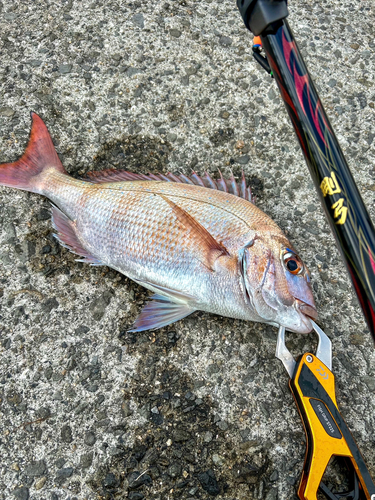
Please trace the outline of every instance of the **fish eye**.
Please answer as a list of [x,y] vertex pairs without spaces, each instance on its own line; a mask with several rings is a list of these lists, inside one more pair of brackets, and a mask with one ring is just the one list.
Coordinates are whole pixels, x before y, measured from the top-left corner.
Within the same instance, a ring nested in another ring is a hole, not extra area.
[[288,249],[287,249],[283,256],[283,261],[286,267],[290,273],[295,275],[303,272],[304,268],[303,262],[301,260],[296,254]]
[[289,271],[294,272],[298,270],[298,264],[296,260],[292,259],[290,259],[287,263],[286,265]]

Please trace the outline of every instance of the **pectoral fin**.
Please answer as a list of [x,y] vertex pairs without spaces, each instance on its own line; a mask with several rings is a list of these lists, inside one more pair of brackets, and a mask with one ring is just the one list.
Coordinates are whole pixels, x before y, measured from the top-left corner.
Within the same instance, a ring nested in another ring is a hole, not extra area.
[[156,293],[161,295],[166,296],[173,302],[185,304],[196,300],[195,297],[185,292],[178,291],[173,289],[162,286],[148,281],[140,280],[133,280],[138,284],[147,288]]
[[185,304],[172,302],[168,297],[157,294],[154,294],[151,301],[148,302],[144,307],[129,332],[137,332],[161,328],[177,321],[191,314],[196,310]]
[[189,236],[192,236],[195,251],[199,260],[209,269],[213,270],[213,265],[216,259],[221,256],[229,256],[229,253],[223,245],[216,241],[214,237],[193,217],[187,212],[165,196],[159,194],[171,207],[175,216],[185,227],[189,232]]

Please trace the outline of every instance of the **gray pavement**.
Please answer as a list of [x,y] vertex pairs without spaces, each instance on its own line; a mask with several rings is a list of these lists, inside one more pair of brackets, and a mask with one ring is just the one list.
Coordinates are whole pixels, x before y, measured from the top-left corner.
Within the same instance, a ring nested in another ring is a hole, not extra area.
[[[139,334],[126,333],[149,293],[113,270],[76,263],[73,255],[53,241],[48,201],[39,196],[0,187],[0,499],[160,499],[293,500],[304,459],[305,437],[282,364],[274,358],[277,331],[273,328],[200,313],[161,330]],[[0,161],[14,160],[23,152],[29,134],[31,109],[40,114],[49,128],[64,166],[73,175],[115,166],[138,172],[214,172],[244,169],[258,197],[258,205],[285,230],[311,271],[321,324],[333,342],[338,402],[375,478],[375,356],[373,344],[323,214],[298,145],[273,80],[251,59],[251,35],[247,32],[232,0],[117,1],[113,0],[25,1],[0,1]],[[290,3],[290,21],[367,206],[375,220],[375,128],[374,123],[375,15],[373,3],[365,0],[323,1],[296,0]],[[314,347],[315,336],[289,335],[288,345],[296,355]]]

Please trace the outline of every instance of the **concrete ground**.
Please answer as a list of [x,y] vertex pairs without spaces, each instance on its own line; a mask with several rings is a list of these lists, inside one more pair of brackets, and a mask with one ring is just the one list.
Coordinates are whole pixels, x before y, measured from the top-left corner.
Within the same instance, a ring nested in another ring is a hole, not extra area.
[[[282,364],[275,358],[276,328],[199,313],[156,332],[126,333],[149,293],[115,271],[74,262],[74,256],[53,240],[48,201],[40,196],[0,187],[0,457],[0,499],[161,499],[292,500],[304,461],[305,437]],[[74,177],[101,168],[116,167],[139,172],[189,172],[245,171],[258,197],[258,205],[285,230],[311,271],[321,325],[332,339],[338,403],[375,478],[375,359],[374,346],[320,206],[299,147],[273,80],[251,59],[251,39],[232,0],[184,0],[142,1],[99,0],[37,1],[3,0],[0,4],[0,162],[15,160],[23,151],[28,139],[31,109],[40,114],[48,126],[64,166]],[[371,0],[290,1],[291,24],[371,216],[375,218],[375,146],[374,137],[375,11]],[[315,336],[289,335],[288,347],[296,354],[315,348]]]

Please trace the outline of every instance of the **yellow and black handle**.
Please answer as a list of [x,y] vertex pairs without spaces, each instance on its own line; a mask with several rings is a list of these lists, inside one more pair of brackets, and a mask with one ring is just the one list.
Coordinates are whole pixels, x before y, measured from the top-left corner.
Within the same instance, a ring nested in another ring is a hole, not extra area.
[[[290,387],[299,410],[306,431],[307,446],[304,467],[298,490],[298,495],[301,500],[317,500],[318,490],[330,500],[340,499],[344,497],[351,500],[375,500],[375,486],[362,456],[355,441],[339,411],[336,400],[334,375],[317,357],[307,352],[302,357],[296,367],[294,375],[290,382]],[[351,490],[344,493],[334,493],[321,481],[330,460],[333,456],[342,457],[348,467],[352,482]]]

